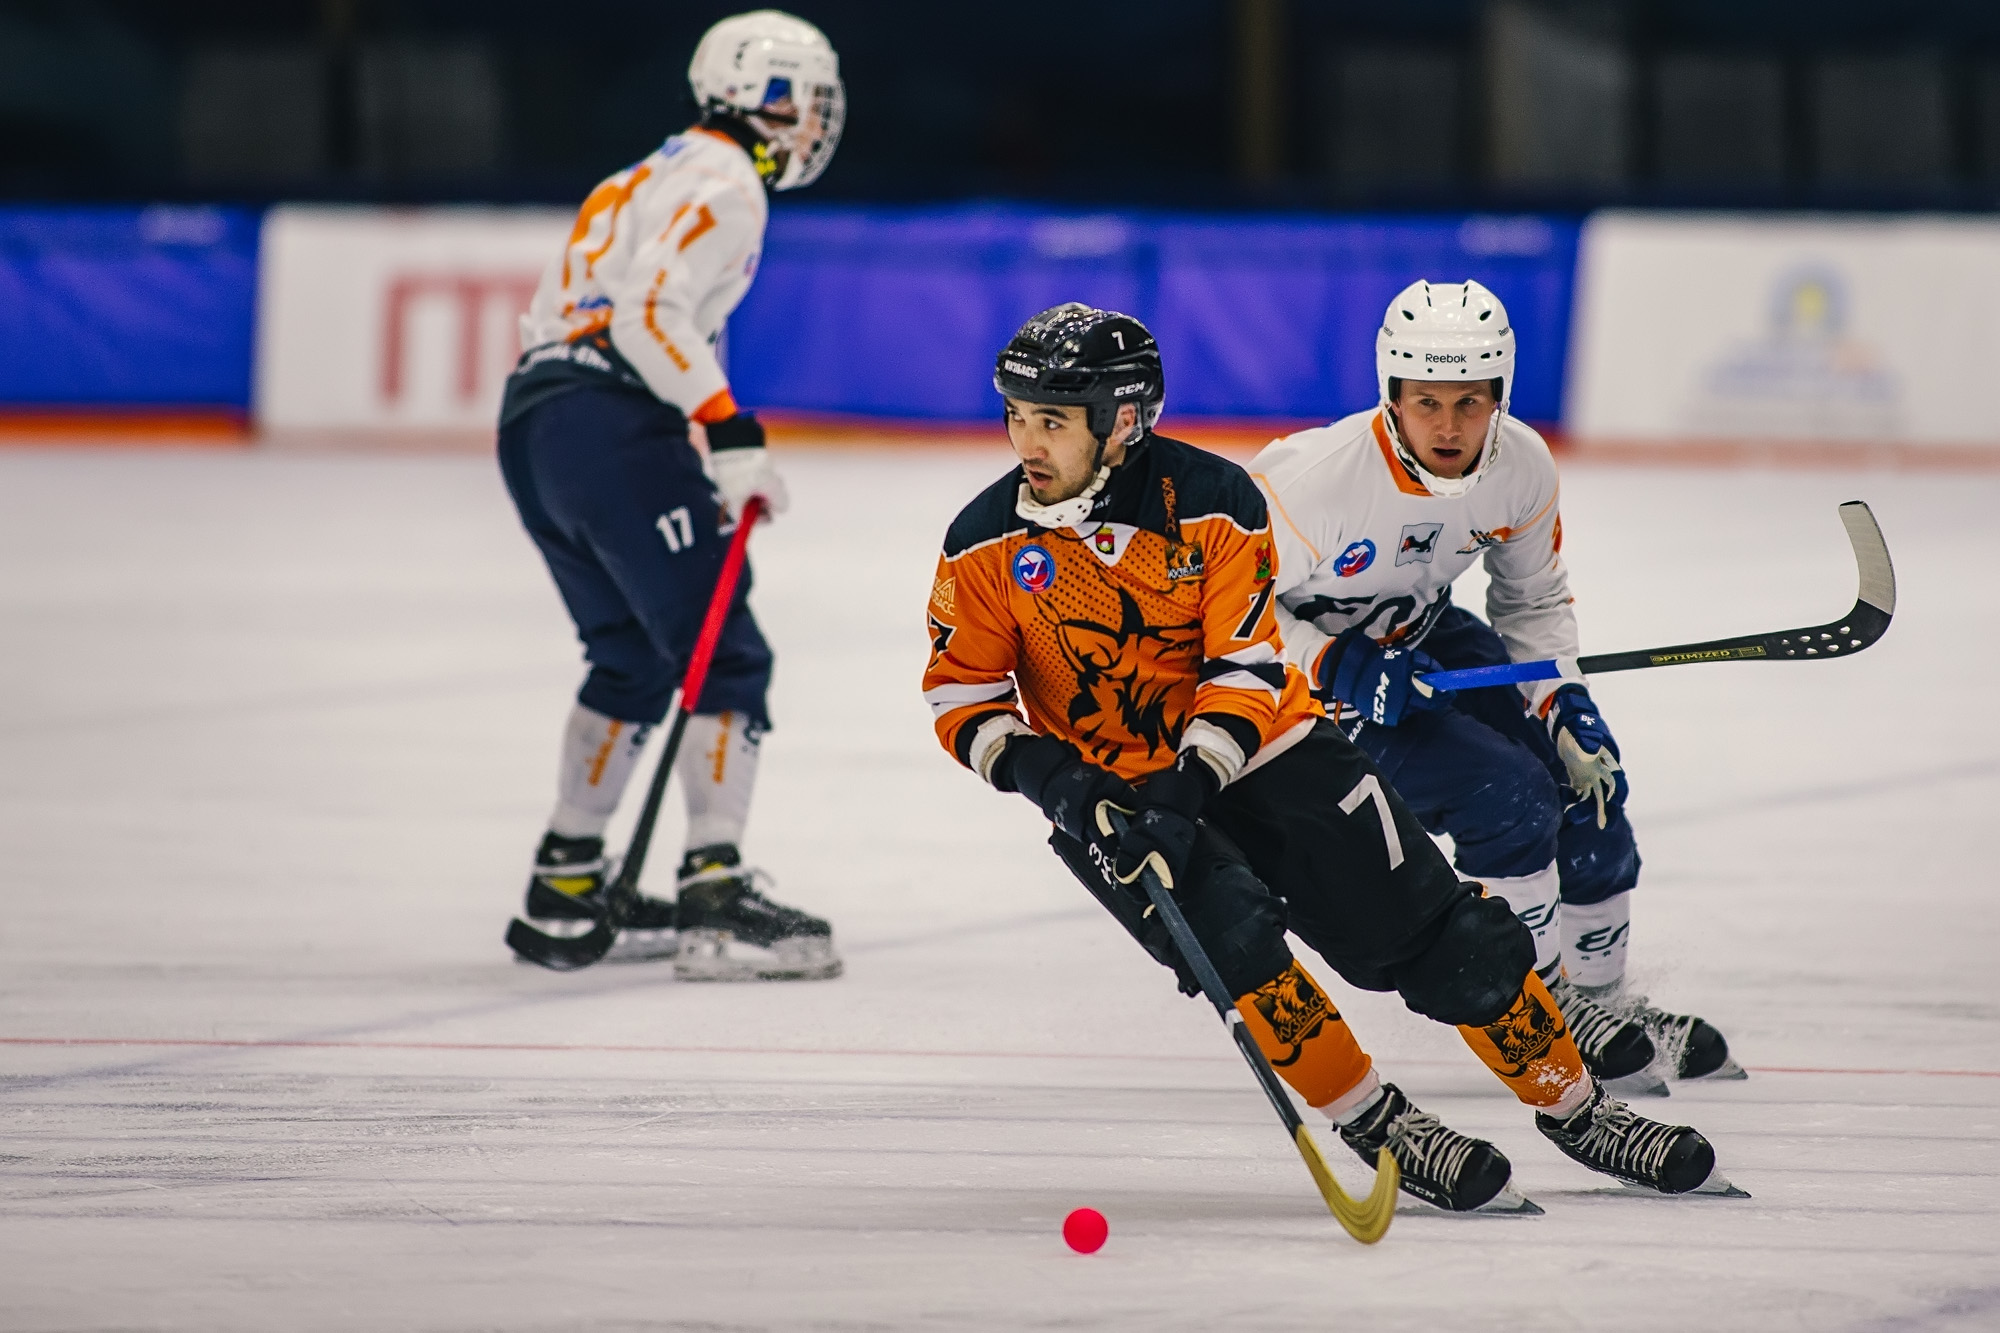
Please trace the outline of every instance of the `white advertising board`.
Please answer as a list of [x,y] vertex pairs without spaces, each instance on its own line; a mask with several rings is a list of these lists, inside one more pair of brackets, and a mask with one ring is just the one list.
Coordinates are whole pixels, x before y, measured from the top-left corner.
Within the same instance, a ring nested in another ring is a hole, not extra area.
[[353,437],[491,436],[503,382],[519,351],[517,325],[542,271],[560,251],[574,215],[552,209],[388,209],[282,206],[267,213],[261,240],[255,410],[259,428],[274,435]]
[[1854,218],[1613,213],[1591,217],[1583,231],[1565,413],[1566,430],[1579,444],[1693,446],[1716,442],[1918,446],[2000,446],[2000,415],[1978,409],[2000,350],[2000,222],[1946,217]]

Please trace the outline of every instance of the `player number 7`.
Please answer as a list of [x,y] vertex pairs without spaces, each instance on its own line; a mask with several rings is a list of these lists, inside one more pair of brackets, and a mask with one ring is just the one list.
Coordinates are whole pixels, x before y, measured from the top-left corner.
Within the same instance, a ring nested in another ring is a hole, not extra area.
[[1399,835],[1395,827],[1389,806],[1379,780],[1375,774],[1369,772],[1340,803],[1340,808],[1345,814],[1353,815],[1364,801],[1373,800],[1381,823],[1388,857],[1388,868],[1392,871],[1400,866],[1405,858]]

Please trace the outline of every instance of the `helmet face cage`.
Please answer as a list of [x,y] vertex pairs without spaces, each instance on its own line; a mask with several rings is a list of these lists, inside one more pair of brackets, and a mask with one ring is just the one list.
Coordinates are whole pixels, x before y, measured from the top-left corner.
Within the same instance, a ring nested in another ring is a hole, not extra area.
[[826,170],[839,141],[845,120],[845,96],[835,52],[823,34],[810,23],[777,10],[762,10],[726,18],[712,27],[697,48],[688,73],[695,98],[705,113],[718,112],[756,121],[752,128],[768,141],[755,154],[760,174],[774,190],[790,190],[812,183]]
[[994,384],[1001,395],[1026,402],[1085,407],[1089,432],[1100,441],[1107,440],[1116,427],[1119,409],[1127,403],[1134,404],[1142,433],[1156,424],[1164,405],[1163,372],[1157,344],[1143,324],[1129,316],[1073,302],[1041,312],[1021,328],[997,357]]

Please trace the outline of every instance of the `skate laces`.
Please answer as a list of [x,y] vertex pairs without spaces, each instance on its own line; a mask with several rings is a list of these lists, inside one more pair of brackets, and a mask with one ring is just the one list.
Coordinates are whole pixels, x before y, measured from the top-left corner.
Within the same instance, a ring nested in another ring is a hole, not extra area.
[[1549,989],[1570,1029],[1573,1038],[1581,1049],[1595,1056],[1626,1024],[1628,1019],[1586,995],[1565,978],[1559,978],[1555,986]]
[[1633,1018],[1641,1023],[1654,1038],[1659,1055],[1670,1068],[1678,1068],[1691,1038],[1697,1020],[1693,1016],[1676,1014],[1651,1006],[1646,995],[1635,995],[1625,1002]]
[[1443,1182],[1453,1181],[1474,1146],[1474,1141],[1445,1127],[1437,1116],[1412,1107],[1393,1118],[1387,1128],[1384,1143],[1401,1164],[1406,1160],[1420,1169],[1420,1173]]
[[1602,1094],[1600,1102],[1587,1110],[1591,1123],[1576,1140],[1580,1149],[1629,1172],[1651,1176],[1659,1173],[1678,1128],[1642,1118],[1621,1101]]

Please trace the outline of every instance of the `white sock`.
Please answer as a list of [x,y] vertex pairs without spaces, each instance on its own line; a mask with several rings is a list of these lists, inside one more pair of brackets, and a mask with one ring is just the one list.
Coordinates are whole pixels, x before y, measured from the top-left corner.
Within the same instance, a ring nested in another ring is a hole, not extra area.
[[1562,911],[1566,972],[1579,986],[1600,987],[1621,983],[1625,973],[1630,927],[1630,895],[1628,890],[1602,902],[1587,905],[1565,904]]
[[755,781],[762,732],[739,713],[727,712],[691,717],[675,764],[684,791],[688,822],[686,846],[690,849],[722,843],[736,845],[742,841]]
[[566,837],[602,837],[652,729],[648,725],[613,719],[579,704],[574,707],[564,730],[558,779],[558,800],[549,822],[549,830]]
[[1380,1100],[1383,1094],[1378,1074],[1372,1066],[1356,1086],[1322,1107],[1314,1108],[1324,1113],[1337,1127],[1352,1125],[1366,1116]]
[[1553,861],[1544,869],[1523,877],[1476,876],[1491,896],[1505,900],[1515,915],[1533,933],[1536,949],[1535,971],[1545,974],[1563,960],[1562,906],[1556,865]]

